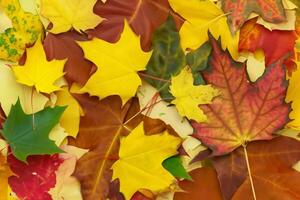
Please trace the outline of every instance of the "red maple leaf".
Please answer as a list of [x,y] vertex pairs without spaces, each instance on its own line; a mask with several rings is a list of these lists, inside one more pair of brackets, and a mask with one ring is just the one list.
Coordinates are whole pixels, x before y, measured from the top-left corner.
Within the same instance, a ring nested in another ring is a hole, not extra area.
[[28,157],[28,164],[22,162],[17,160],[12,154],[8,156],[8,162],[11,169],[15,176],[11,176],[8,181],[13,191],[20,199],[33,200],[52,200],[51,196],[47,192],[56,185],[56,175],[55,173],[58,169],[60,165],[63,161],[57,154],[51,156],[47,155],[39,156],[32,156]]
[[196,131],[194,136],[202,141],[202,142],[213,150],[213,155],[220,155],[229,153],[241,145],[245,146],[248,142],[258,140],[268,140],[273,138],[272,134],[277,130],[281,128],[289,121],[288,116],[291,107],[284,101],[286,93],[287,83],[285,79],[285,69],[280,61],[268,68],[263,76],[255,83],[251,84],[247,77],[246,67],[245,64],[234,62],[227,53],[220,48],[216,40],[211,39],[213,50],[210,65],[212,69],[208,70],[203,73],[206,82],[216,88],[221,92],[220,96],[216,97],[210,105],[204,105],[200,107],[208,117],[208,122],[204,123],[192,123]]
[[297,39],[295,31],[287,31],[275,30],[271,31],[267,29],[261,25],[256,23],[256,19],[252,19],[244,25],[241,29],[240,34],[239,47],[239,51],[249,51],[254,53],[257,50],[262,49],[265,55],[266,65],[268,66],[274,63],[280,59],[284,56],[288,57],[287,58],[284,63],[286,65],[289,72],[290,73],[295,70],[296,65],[293,60],[295,56],[294,53],[295,40]]
[[222,0],[222,7],[225,13],[229,13],[228,18],[228,20],[231,25],[233,31],[235,31],[239,29],[244,23],[248,18],[252,12],[259,14],[264,20],[270,22],[274,23],[278,23],[282,22],[286,20],[284,9],[282,2],[282,0]]

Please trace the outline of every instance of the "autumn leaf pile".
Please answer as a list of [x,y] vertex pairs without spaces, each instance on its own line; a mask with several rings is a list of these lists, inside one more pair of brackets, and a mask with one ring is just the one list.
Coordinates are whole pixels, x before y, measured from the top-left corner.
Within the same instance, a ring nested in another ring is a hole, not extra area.
[[212,200],[300,200],[300,0],[0,0],[0,200]]

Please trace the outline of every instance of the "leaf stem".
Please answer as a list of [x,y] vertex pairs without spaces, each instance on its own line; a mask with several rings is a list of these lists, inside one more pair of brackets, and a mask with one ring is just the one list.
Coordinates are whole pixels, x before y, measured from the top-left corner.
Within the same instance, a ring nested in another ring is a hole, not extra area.
[[34,131],[36,127],[35,124],[35,115],[33,107],[33,103],[34,93],[34,87],[32,87],[31,96],[31,104],[32,118],[32,127]]
[[143,77],[151,79],[160,81],[168,83],[172,83],[171,82],[170,80],[167,80],[160,78],[147,74],[146,74],[142,72],[138,72],[138,76],[139,75]]
[[253,181],[252,177],[252,173],[251,172],[249,160],[247,151],[246,146],[247,145],[243,145],[244,153],[247,166],[249,177],[252,191],[253,197],[254,200],[257,200],[256,195],[256,194]]

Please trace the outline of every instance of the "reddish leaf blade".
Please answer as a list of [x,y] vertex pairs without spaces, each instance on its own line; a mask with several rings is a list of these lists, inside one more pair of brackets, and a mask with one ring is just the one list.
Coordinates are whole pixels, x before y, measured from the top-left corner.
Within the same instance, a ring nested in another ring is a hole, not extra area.
[[[141,36],[141,42],[143,50],[150,50],[152,37],[154,30],[158,28],[167,18],[171,10],[168,0],[159,0],[161,1],[153,0],[108,0],[105,4],[100,1],[97,2],[94,8],[94,12],[100,16],[106,19],[99,25],[94,29],[88,31],[88,34],[93,37],[97,37],[113,43],[118,41],[123,30],[124,20],[126,19],[129,23],[131,27],[136,34]],[[181,18],[175,15],[174,16],[179,25],[182,22]]]
[[11,169],[16,176],[11,176],[9,179],[9,184],[14,192],[20,199],[33,200],[51,200],[52,198],[47,192],[56,185],[56,172],[63,161],[57,154],[51,156],[47,155],[39,156],[31,156],[27,158],[28,164],[26,164],[18,160],[12,155],[12,154],[8,156],[8,162]]
[[[269,141],[261,141],[250,143],[247,147],[249,161],[256,193],[258,199],[283,200],[281,199],[295,200],[300,198],[300,174],[291,167],[300,160],[300,142],[291,138],[283,137],[279,137]],[[253,200],[247,169],[244,152],[243,148],[239,148],[229,155],[214,158],[213,163],[217,171],[224,200],[230,200],[231,198],[235,200]]]
[[89,61],[84,58],[84,54],[82,50],[76,41],[83,41],[88,39],[83,36],[75,32],[66,32],[68,33],[56,34],[48,33],[44,41],[44,46],[47,58],[48,60],[56,59],[60,60],[68,58],[64,68],[64,72],[66,72],[65,76],[64,76],[70,85],[74,82],[84,85],[92,74],[93,64]]
[[252,12],[259,14],[264,20],[270,22],[275,23],[279,23],[285,21],[285,12],[283,7],[282,0],[222,0],[222,7],[225,13],[229,13],[228,20],[231,25],[233,31],[235,31],[239,29],[244,23],[248,18]]
[[295,65],[293,61],[295,40],[297,39],[295,31],[283,31],[275,30],[271,31],[262,26],[263,25],[256,24],[256,19],[253,19],[248,22],[241,28],[239,44],[239,51],[249,51],[254,53],[257,50],[261,49],[265,52],[266,66],[270,65],[276,62],[285,56],[288,58],[284,63],[287,67],[290,73],[295,69]]
[[262,78],[257,81],[256,83],[252,84],[247,80],[246,69],[244,64],[240,66],[232,60],[228,54],[221,49],[216,41],[212,39],[213,49],[212,58],[210,64],[213,68],[209,71],[204,72],[204,77],[207,83],[212,85],[221,91],[221,95],[215,98],[212,104],[201,106],[208,118],[208,123],[198,123],[194,122],[193,126],[196,130],[195,136],[213,150],[213,155],[220,155],[229,153],[239,146],[255,140],[268,140],[273,138],[272,134],[277,130],[283,127],[288,121],[288,115],[290,110],[290,106],[284,102],[286,91],[287,83],[285,79],[285,71],[283,66],[280,62],[269,68]]
[[193,179],[193,181],[184,180],[184,181],[179,182],[179,186],[186,192],[180,193],[175,193],[174,200],[222,200],[219,184],[217,177],[217,175],[214,169],[209,167],[205,167],[198,169],[191,172],[191,175]]

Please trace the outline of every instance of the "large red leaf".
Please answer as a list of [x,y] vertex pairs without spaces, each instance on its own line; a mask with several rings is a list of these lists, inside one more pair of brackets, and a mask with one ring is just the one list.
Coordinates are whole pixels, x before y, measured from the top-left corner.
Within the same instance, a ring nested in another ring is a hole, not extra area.
[[[283,137],[279,137],[269,141],[261,141],[250,143],[247,147],[249,160],[255,191],[256,191],[257,199],[268,200],[296,200],[300,199],[300,174],[291,167],[300,160],[300,142],[291,138]],[[234,200],[253,200],[253,199],[243,148],[239,148],[229,155],[214,158],[213,163],[217,171],[224,199],[225,200],[230,200],[231,198]]]
[[68,32],[56,35],[51,33],[48,33],[44,41],[44,47],[46,55],[48,60],[56,59],[60,60],[68,58],[64,68],[64,72],[66,72],[65,77],[70,84],[74,82],[84,85],[92,74],[92,63],[84,58],[84,54],[82,50],[76,41],[83,41],[88,39],[83,36],[75,32]]
[[15,176],[11,176],[9,179],[9,184],[14,192],[20,199],[33,200],[50,200],[52,199],[48,192],[52,188],[56,185],[56,172],[63,161],[58,154],[53,155],[33,156],[27,157],[28,164],[22,162],[18,160],[11,154],[8,157],[8,162],[11,169]]
[[203,123],[192,123],[196,131],[194,136],[201,140],[203,143],[212,149],[214,155],[220,155],[229,153],[239,146],[244,145],[251,141],[258,140],[268,140],[273,138],[272,134],[277,130],[283,127],[288,121],[288,115],[290,110],[290,106],[284,102],[286,91],[287,83],[285,79],[285,70],[280,61],[268,68],[263,77],[253,84],[247,79],[247,76],[245,64],[239,64],[234,62],[226,52],[223,52],[216,41],[212,39],[212,45],[213,49],[211,61],[210,60],[211,69],[203,73],[206,82],[219,90],[221,94],[213,100],[212,104],[200,106],[208,117],[208,121]]
[[[151,42],[153,33],[167,18],[171,11],[170,4],[169,6],[168,0],[109,0],[104,4],[99,0],[96,4],[94,8],[94,12],[104,18],[106,19],[94,29],[88,31],[88,34],[93,37],[97,37],[105,40],[111,42],[115,42],[119,39],[121,34],[123,30],[124,21],[126,18],[131,27],[136,34],[141,36],[141,42],[143,50],[150,50],[151,46]],[[177,15],[172,14],[179,25],[182,21]]]
[[[87,95],[76,95],[76,97],[82,107],[85,114],[81,119],[79,133],[76,140],[70,138],[70,143],[81,148],[90,149],[90,152],[86,153],[77,163],[74,175],[81,181],[82,193],[85,200],[91,200],[106,199],[109,194],[111,178],[112,176],[111,166],[118,159],[119,141],[119,137],[128,133],[128,130],[138,124],[140,118],[138,117],[134,119],[129,123],[125,125],[124,122],[129,119],[139,110],[138,103],[134,101],[129,102],[122,107],[122,102],[120,96],[111,96],[101,100],[95,97],[90,97]],[[111,197],[114,194],[110,194]]]
[[252,12],[254,12],[260,15],[264,20],[269,22],[276,23],[282,22],[286,20],[285,15],[284,8],[282,2],[282,0],[222,0],[222,7],[225,13],[229,13],[228,18],[229,23],[230,23],[233,30],[234,31],[238,30],[244,23],[248,18]]
[[256,19],[252,19],[244,25],[241,29],[240,34],[239,47],[239,51],[249,51],[254,53],[257,50],[262,49],[265,54],[266,66],[270,65],[276,62],[284,56],[289,57],[285,63],[287,67],[290,72],[294,70],[295,66],[293,62],[294,48],[296,37],[296,33],[293,31],[283,31],[275,30],[271,31],[267,29],[261,25],[256,23]]
[[197,169],[195,170],[190,173],[193,179],[193,181],[186,180],[179,182],[180,189],[181,188],[185,192],[181,192],[175,193],[174,200],[222,200],[219,184],[217,177],[217,175],[214,169],[210,167],[202,167],[204,168]]

